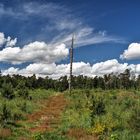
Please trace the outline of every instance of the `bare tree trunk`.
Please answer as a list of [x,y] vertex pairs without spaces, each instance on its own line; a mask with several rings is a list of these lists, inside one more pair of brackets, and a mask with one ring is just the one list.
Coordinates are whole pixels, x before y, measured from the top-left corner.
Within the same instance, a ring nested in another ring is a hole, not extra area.
[[73,64],[73,52],[74,38],[74,34],[72,37],[72,42],[70,50],[70,71],[69,84],[69,90],[70,94],[71,92],[72,84],[71,86],[72,80],[72,70],[73,66],[72,68]]

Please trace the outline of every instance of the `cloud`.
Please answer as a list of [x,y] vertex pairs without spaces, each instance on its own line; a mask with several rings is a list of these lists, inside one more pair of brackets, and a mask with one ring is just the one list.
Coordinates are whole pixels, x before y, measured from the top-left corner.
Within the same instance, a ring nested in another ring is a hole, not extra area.
[[[129,65],[126,63],[122,64],[117,61],[116,59],[111,59],[113,60],[109,60],[91,65],[89,63],[81,62],[74,62],[73,65],[73,75],[77,76],[80,75],[89,76],[87,77],[103,76],[104,74],[108,74],[112,73],[117,74],[122,73],[127,69],[131,69],[131,73],[134,72],[136,72],[136,74],[140,74],[140,65]],[[21,69],[11,67],[11,68],[2,71],[3,75],[10,74],[18,74],[26,76],[32,76],[30,75],[35,74],[38,76],[44,77],[48,76],[51,78],[56,79],[62,76],[66,76],[65,75],[69,76],[69,74],[70,64],[60,64],[56,65],[55,63],[48,64],[40,63],[34,63],[29,65],[25,68]]]
[[[78,75],[91,76],[91,67],[89,63],[79,62],[74,62],[73,65],[73,75],[78,76]],[[59,64],[61,65],[56,65],[56,69],[54,73],[51,75],[50,76],[51,78],[55,78],[55,79],[65,75],[69,76],[69,74],[70,64]]]
[[[74,32],[75,38],[74,47],[79,47],[89,45],[93,45],[99,43],[113,42],[116,43],[124,43],[124,39],[112,35],[108,35],[107,31],[97,31],[92,27],[86,24],[86,19],[79,18],[77,14],[72,11],[66,6],[54,3],[50,3],[46,2],[42,4],[38,2],[27,2],[29,3],[23,2],[25,3],[18,4],[13,7],[6,7],[0,3],[0,18],[4,17],[8,17],[8,19],[15,21],[17,18],[20,24],[19,34],[22,35],[25,33],[26,38],[23,38],[23,41],[31,40],[30,43],[23,43],[27,45],[18,46],[16,45],[17,41],[17,38],[12,39],[10,36],[6,38],[4,34],[0,32],[0,46],[4,47],[0,52],[0,62],[5,62],[15,64],[21,64],[25,62],[31,63],[25,68],[21,69],[12,67],[6,70],[3,70],[3,74],[21,74],[26,76],[34,73],[41,76],[45,76],[48,75],[53,78],[57,78],[61,76],[69,74],[69,64],[62,64],[56,65],[56,63],[66,58],[69,53],[68,49],[71,44],[71,39]],[[92,66],[88,63],[80,62],[74,62],[73,72],[75,76],[80,74],[88,76],[101,75],[104,73],[107,73],[114,70],[107,70],[106,65],[107,62],[100,62],[104,63],[103,68],[100,63],[96,64]],[[117,62],[111,61],[109,62],[120,67],[120,71],[123,66]],[[96,67],[99,67],[100,72],[92,69]],[[28,36],[27,32],[31,28],[29,36]],[[47,40],[47,45],[43,40]],[[38,24],[32,24],[36,22]]]
[[[70,43],[72,34],[75,33],[76,38],[75,47],[78,47],[88,45],[93,45],[93,44],[110,42],[119,43],[123,43],[125,42],[123,38],[120,38],[112,35],[108,35],[106,31],[97,31],[93,29],[95,28],[88,25],[87,26],[86,20],[88,19],[80,18],[79,18],[76,12],[64,5],[56,3],[48,2],[41,3],[39,2],[23,2],[20,6],[19,2],[16,6],[12,7],[6,7],[2,4],[0,4],[0,15],[5,17],[6,16],[10,17],[10,19],[14,19],[15,22],[15,18],[23,22],[24,23],[20,22],[22,25],[20,33],[25,33],[27,37],[26,39],[29,40],[47,40],[47,41],[50,45],[52,42],[56,44],[61,44],[63,43],[68,45],[69,47]],[[29,28],[32,30],[29,26],[35,26],[31,32],[33,32],[33,34],[29,36],[26,32],[30,29],[26,29]],[[27,25],[25,21],[29,21]],[[34,28],[38,28],[35,31]],[[49,33],[49,36],[45,35]],[[37,9],[36,11],[36,7],[38,7]],[[36,23],[37,21],[37,24],[33,24]]]
[[6,41],[8,41],[6,43],[6,47],[11,47],[15,46],[17,42],[17,38],[13,39],[12,40],[10,36],[9,35]]
[[[98,31],[94,30],[94,27],[92,27],[86,24],[85,19],[84,19],[77,17],[76,13],[74,14],[72,13],[74,12],[64,5],[62,5],[54,3],[47,3],[41,4],[33,2],[27,4],[25,3],[23,7],[24,15],[25,17],[25,15],[28,17],[37,16],[41,17],[46,20],[48,24],[43,28],[43,31],[46,32],[55,33],[52,40],[50,40],[49,44],[53,43],[54,44],[59,44],[63,43],[67,45],[68,46],[70,46],[72,34],[74,33],[75,35],[75,47],[85,46],[87,45],[91,45],[99,43],[113,42],[116,43],[125,43],[125,40],[122,38],[107,34],[107,31]],[[38,5],[38,10],[36,10],[36,8]]]
[[17,60],[18,58],[19,60],[18,55],[20,52],[20,48],[18,47],[13,47],[15,48],[9,47],[5,48],[4,49],[0,51],[0,61],[1,61],[5,62],[3,61],[7,62],[11,63],[10,62],[14,64],[19,62]]
[[[30,2],[28,3],[24,3],[22,9],[23,16],[30,18],[30,17],[35,16],[39,16],[39,17],[47,20],[48,22],[46,23],[48,23],[46,27],[47,27],[47,29],[53,26],[53,30],[56,29],[57,31],[68,30],[72,30],[77,28],[79,24],[80,26],[81,24],[81,22],[80,22],[78,17],[77,19],[69,8],[61,4],[56,3],[48,2],[42,4],[37,2]],[[36,10],[36,7],[38,7],[38,10]],[[50,26],[48,25],[49,23],[50,25]]]
[[2,46],[5,42],[6,40],[3,33],[0,32],[0,46]]
[[49,46],[44,42],[40,42],[36,41],[32,43],[27,44],[21,48],[19,47],[7,47],[0,51],[0,61],[4,62],[8,62],[14,64],[20,64],[26,62],[35,62],[50,63],[57,62],[67,57],[68,53],[69,53],[67,48],[66,48],[65,44],[61,44],[57,46]]
[[[38,75],[43,77],[48,76],[52,78],[56,78],[55,79],[65,75],[69,75],[69,72],[70,64],[61,64],[57,65],[54,63],[49,64],[39,63],[32,63],[34,64],[30,64],[25,68],[21,69],[12,67],[6,70],[4,70],[2,71],[3,75],[12,74],[10,75],[16,74],[25,75],[23,76],[28,76],[34,74]],[[83,75],[87,75],[87,77],[90,73],[91,75],[91,68],[89,63],[79,62],[77,62],[73,63],[73,74],[77,76],[77,75],[81,74]]]
[[5,8],[5,7],[1,2],[0,5],[0,17],[5,16],[14,16],[14,14],[16,17],[17,13],[15,14],[14,13],[13,9],[11,8]]
[[120,58],[123,59],[131,60],[132,59],[140,59],[140,43],[131,43],[128,47],[128,49],[124,51],[122,55],[120,55]]
[[8,75],[18,74],[19,72],[19,68],[9,67],[11,68],[7,68],[9,69],[3,71],[2,74],[5,75],[10,74]]
[[[64,59],[68,56],[69,52],[69,50],[68,49],[71,43],[71,39],[72,35],[71,34],[67,35],[61,35],[53,40],[52,41],[51,43],[47,44],[46,43],[42,41],[38,41],[32,42],[22,47],[16,47],[17,39],[18,38],[12,39],[9,35],[6,39],[4,33],[0,33],[0,42],[1,46],[6,47],[1,50],[0,51],[0,61],[2,62],[6,62],[14,64],[21,64],[26,62],[45,63],[53,63],[58,62]],[[92,28],[86,27],[77,31],[75,41],[74,47],[75,47],[94,44],[113,40],[113,37],[112,39],[104,36],[106,35],[104,34],[98,33],[98,35],[95,35],[95,37],[90,38],[91,34],[93,31],[93,29]],[[88,37],[89,35],[89,39]]]
[[26,67],[27,68],[20,71],[24,73],[27,74],[25,73],[32,74],[32,73],[46,75],[50,75],[54,73],[56,68],[56,64],[55,63],[49,64],[35,63],[31,64],[30,65]]
[[75,38],[75,43],[74,47],[80,47],[88,45],[92,45],[97,44],[110,42],[119,43],[125,43],[125,40],[121,38],[117,37],[109,36],[104,32],[100,31],[96,33],[96,32],[93,31],[95,30],[90,27],[82,27],[84,28],[80,28],[71,33],[64,33],[57,36],[49,43],[52,44],[58,44],[62,42],[66,44],[69,47],[71,43],[71,39],[74,34]]
[[6,45],[6,47],[11,47],[15,46],[17,42],[17,38],[13,39],[12,40],[10,36],[9,35],[6,39],[4,33],[0,32],[0,47],[3,47],[1,46]]
[[116,74],[124,72],[128,67],[128,64],[127,63],[121,64],[115,59],[111,59],[113,60],[108,60],[104,62],[97,63],[92,66],[92,74],[99,76],[101,76],[105,74],[115,73]]

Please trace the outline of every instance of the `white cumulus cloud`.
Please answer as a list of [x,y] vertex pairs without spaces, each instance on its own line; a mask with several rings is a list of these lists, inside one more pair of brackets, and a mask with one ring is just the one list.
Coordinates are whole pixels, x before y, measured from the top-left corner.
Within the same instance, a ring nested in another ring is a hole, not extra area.
[[45,43],[46,42],[40,42],[36,41],[21,47],[23,48],[17,47],[7,47],[0,51],[0,61],[7,62],[14,64],[20,64],[26,62],[35,62],[50,63],[57,62],[67,57],[68,53],[69,53],[67,48],[66,48],[65,44],[61,44],[56,46],[50,46]]
[[13,39],[12,40],[10,36],[8,36],[6,44],[6,47],[11,47],[15,46],[17,42],[17,38]]
[[122,55],[120,55],[120,58],[123,59],[131,60],[132,59],[140,59],[140,43],[131,43],[128,47],[128,49],[124,51]]
[[[135,72],[136,74],[140,74],[140,65],[129,65],[126,63],[122,64],[117,61],[116,59],[111,59],[113,60],[109,60],[91,65],[89,63],[81,62],[74,62],[73,65],[73,75],[77,76],[80,75],[89,76],[87,77],[103,76],[103,75],[112,73],[116,74],[123,73],[126,69],[130,69],[132,73]],[[14,68],[12,67],[6,70],[3,70],[2,73],[3,75],[10,74],[18,74],[26,76],[30,76],[34,74],[35,74],[38,76],[44,77],[48,76],[51,78],[57,79],[58,78],[65,75],[69,76],[69,74],[70,64],[59,64],[57,65],[54,63],[47,64],[43,63],[34,63],[27,66],[27,67],[22,69]]]
[[97,63],[92,66],[92,74],[99,76],[101,76],[105,74],[116,73],[121,73],[125,71],[125,69],[129,68],[128,67],[128,64],[126,63],[122,64],[117,61],[116,59],[111,59],[113,60],[108,60],[104,62]]
[[17,38],[13,39],[9,36],[6,38],[4,34],[5,33],[0,32],[0,47],[4,45],[6,47],[11,47],[15,46],[15,45],[17,42]]

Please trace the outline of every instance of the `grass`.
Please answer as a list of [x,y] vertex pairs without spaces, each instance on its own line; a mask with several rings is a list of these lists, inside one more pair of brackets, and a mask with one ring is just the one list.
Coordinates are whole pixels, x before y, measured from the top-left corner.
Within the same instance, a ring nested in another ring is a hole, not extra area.
[[[16,98],[9,100],[0,96],[0,117],[1,121],[0,125],[0,129],[3,130],[3,128],[6,128],[11,131],[12,135],[8,138],[10,136],[8,135],[7,135],[8,137],[4,136],[4,139],[16,139],[17,138],[20,136],[30,136],[30,134],[28,130],[25,129],[28,128],[32,126],[34,124],[26,123],[27,115],[32,113],[40,109],[42,105],[38,103],[40,102],[38,101],[45,100],[51,96],[55,95],[56,93],[50,90],[36,89],[38,90],[30,90],[29,93],[30,97],[33,97],[30,99],[28,99],[16,96]],[[22,120],[23,122],[23,123],[21,122]],[[16,90],[15,93],[16,95]],[[3,135],[2,133],[1,135]]]
[[71,96],[67,91],[65,94],[67,99],[68,98],[69,99],[71,103],[67,108],[64,113],[63,118],[63,122],[61,130],[64,131],[63,133],[67,134],[70,129],[77,129],[77,128],[85,131],[85,133],[90,135],[97,136],[98,139],[124,140],[133,139],[135,140],[140,139],[140,135],[139,132],[140,127],[139,120],[140,116],[138,113],[134,113],[134,110],[139,110],[140,108],[140,92],[131,90],[130,91],[122,90],[109,90],[105,91],[98,89],[100,90],[73,90],[71,94]]
[[[92,90],[73,90],[71,94],[67,91],[64,92],[64,98],[59,98],[62,96],[55,96],[61,94],[50,90],[40,89],[30,90],[29,95],[33,98],[27,99],[21,97],[17,97],[11,100],[8,100],[0,96],[0,115],[5,114],[3,115],[9,114],[6,120],[4,120],[5,126],[1,122],[0,130],[5,130],[4,134],[3,139],[8,140],[12,140],[20,138],[20,137],[31,138],[34,140],[78,140],[82,139],[108,140],[139,140],[140,138],[140,91],[130,90],[108,90],[104,91],[100,89]],[[39,116],[44,115],[46,109],[48,111],[48,115],[51,114],[55,115],[54,120],[56,119],[58,115],[57,110],[63,114],[59,115],[60,122],[56,129],[49,131],[35,132],[31,134],[28,130],[37,126],[41,125],[42,121],[37,121],[31,122],[27,121],[27,116],[32,116],[38,112],[43,113]],[[6,105],[6,110],[7,111],[3,112],[4,105]],[[67,102],[64,106],[64,104],[66,98]],[[51,106],[47,106],[48,103]],[[45,108],[43,111],[43,106]],[[7,137],[5,136],[7,133]],[[2,139],[1,135],[0,139]]]

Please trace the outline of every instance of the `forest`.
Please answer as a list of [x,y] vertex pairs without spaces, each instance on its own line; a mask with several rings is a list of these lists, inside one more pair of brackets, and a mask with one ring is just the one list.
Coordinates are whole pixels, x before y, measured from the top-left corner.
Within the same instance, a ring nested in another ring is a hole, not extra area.
[[101,77],[97,77],[97,76],[93,78],[81,75],[77,76],[72,76],[72,90],[70,93],[68,89],[69,83],[67,76],[61,77],[55,80],[48,77],[44,78],[38,78],[34,75],[30,77],[26,77],[19,75],[12,75],[0,76],[0,139],[3,140],[50,140],[120,140],[139,140],[140,138],[140,76],[135,77],[134,75],[130,74],[130,70],[126,70],[126,71],[118,75],[112,74],[105,75]]
[[[126,69],[125,72],[120,74],[116,75],[112,73],[112,74],[105,75],[101,77],[97,76],[93,78],[81,75],[77,76],[72,76],[72,88],[75,89],[95,89],[100,88],[104,90],[115,89],[134,89],[139,90],[140,88],[140,75],[136,77],[135,75],[130,74],[130,70]],[[1,76],[0,79],[0,88],[5,89],[4,87],[6,87],[10,89],[25,89],[23,90],[31,89],[35,89],[42,88],[47,90],[50,89],[57,91],[64,92],[62,91],[68,90],[69,82],[69,80],[67,76],[60,77],[59,79],[52,79],[47,76],[46,78],[42,78],[40,77],[38,78],[34,75],[30,77],[26,77],[19,75],[15,75],[9,76],[11,75],[7,75],[5,76]]]

